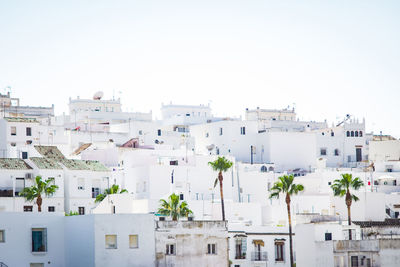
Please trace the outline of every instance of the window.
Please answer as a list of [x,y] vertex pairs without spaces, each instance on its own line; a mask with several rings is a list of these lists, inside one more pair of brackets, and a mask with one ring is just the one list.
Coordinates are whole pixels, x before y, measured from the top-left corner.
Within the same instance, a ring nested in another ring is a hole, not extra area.
[[354,137],[354,131],[351,131],[351,137]]
[[320,155],[322,156],[326,156],[327,154],[327,149],[325,148],[321,148],[320,151]]
[[245,127],[241,127],[240,129],[241,135],[245,135]]
[[161,136],[161,129],[158,129],[157,131],[157,135],[160,136]]
[[85,213],[85,207],[78,207],[78,211],[79,215],[84,215]]
[[44,267],[44,263],[30,263],[30,267]]
[[28,152],[22,152],[22,159],[27,159],[28,157]]
[[325,241],[332,240],[332,233],[325,233]]
[[334,156],[339,156],[339,149],[335,149],[334,152]]
[[334,132],[332,130],[331,135],[333,138],[334,136]]
[[96,198],[100,193],[100,188],[98,188],[92,187],[92,198]]
[[361,131],[359,131],[359,137],[362,137],[363,136],[363,132]]
[[235,239],[235,259],[246,259],[247,241],[245,237],[240,237]]
[[105,235],[105,245],[106,249],[117,249],[117,235]]
[[358,137],[358,131],[355,131],[355,137]]
[[284,242],[282,241],[275,241],[275,261],[284,261]]
[[207,132],[205,136],[207,139],[209,137],[209,133]]
[[138,133],[139,135],[143,135],[143,134],[142,130],[139,130]]
[[223,135],[223,128],[220,128],[219,131],[219,135]]
[[218,147],[216,149],[216,154],[219,155],[220,153],[220,151]]
[[176,253],[175,249],[175,245],[173,244],[167,244],[166,247],[166,255],[175,255]]
[[216,248],[216,244],[208,244],[207,247],[207,254],[216,255],[217,253]]
[[179,196],[180,200],[184,200],[184,194],[180,194]]
[[15,126],[11,126],[11,130],[10,128],[11,132],[12,137],[13,136],[16,136],[17,132],[16,131],[16,127]]
[[26,136],[30,136],[32,135],[31,131],[32,133],[31,128],[32,127],[26,127]]
[[358,263],[358,256],[351,256],[351,267],[358,267],[359,266]]
[[5,230],[0,230],[0,243],[4,243],[5,241]]
[[49,206],[48,208],[48,212],[55,212],[55,207],[53,206]]
[[346,133],[347,138],[348,137],[350,137],[350,132],[348,130]]
[[191,115],[188,113],[186,113],[186,116],[189,117]]
[[23,207],[24,211],[25,212],[32,212],[33,210],[33,206],[25,206]]
[[47,233],[46,228],[32,228],[32,252],[46,252],[47,250]]
[[138,248],[138,235],[129,235],[129,248]]

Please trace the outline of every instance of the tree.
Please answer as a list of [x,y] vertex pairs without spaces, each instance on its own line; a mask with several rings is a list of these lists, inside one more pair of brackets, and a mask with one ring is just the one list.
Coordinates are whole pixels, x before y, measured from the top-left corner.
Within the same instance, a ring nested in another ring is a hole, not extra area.
[[[356,203],[359,199],[356,195],[350,193],[350,188],[357,190],[361,187],[365,185],[364,184],[360,179],[361,178],[357,177],[353,179],[352,174],[344,173],[346,174],[341,174],[342,178],[334,180],[333,184],[331,185],[332,191],[333,189],[334,196],[338,196],[341,197],[345,196],[345,202],[347,207],[348,215],[348,225],[351,225],[351,208],[353,199]],[[349,229],[349,240],[352,240],[351,229]]]
[[215,188],[219,180],[220,190],[221,202],[222,216],[222,220],[225,221],[224,199],[223,192],[223,177],[222,173],[225,172],[232,167],[233,163],[227,159],[223,156],[222,157],[218,157],[218,159],[212,162],[208,162],[208,163],[212,168],[213,170],[218,172],[218,176],[215,180],[214,184],[214,188]]
[[96,196],[95,203],[101,202],[107,195],[116,194],[128,193],[129,192],[125,189],[121,189],[120,191],[119,185],[114,184],[110,187],[112,188],[105,189],[104,193],[100,194]]
[[160,207],[158,211],[159,214],[166,216],[171,216],[173,221],[177,221],[180,217],[187,217],[191,214],[193,214],[193,213],[188,207],[188,205],[186,201],[181,202],[179,197],[178,195],[173,193],[168,197],[168,201],[167,201],[163,199],[160,200]]
[[52,196],[56,191],[58,189],[58,185],[54,185],[54,178],[49,178],[45,181],[43,181],[41,176],[39,176],[39,175],[35,177],[34,183],[31,187],[27,187],[22,190],[18,195],[24,197],[27,201],[31,202],[35,200],[36,198],[36,203],[38,207],[38,212],[41,212],[42,199],[42,195],[44,195],[48,197]]
[[286,195],[285,199],[287,207],[288,216],[289,230],[289,234],[290,256],[290,261],[291,267],[294,267],[293,253],[292,236],[292,229],[291,216],[290,207],[291,199],[291,195],[298,194],[298,192],[303,191],[305,187],[301,184],[295,184],[293,183],[294,177],[293,175],[284,175],[280,177],[279,176],[279,181],[275,182],[273,186],[270,190],[270,198],[279,198],[279,195],[282,194]]

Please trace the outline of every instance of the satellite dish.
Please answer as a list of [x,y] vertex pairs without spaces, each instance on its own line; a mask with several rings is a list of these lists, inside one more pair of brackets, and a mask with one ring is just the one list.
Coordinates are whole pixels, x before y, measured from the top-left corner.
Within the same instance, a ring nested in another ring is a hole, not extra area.
[[103,97],[104,93],[101,91],[96,92],[93,96],[94,101],[95,100],[99,100]]

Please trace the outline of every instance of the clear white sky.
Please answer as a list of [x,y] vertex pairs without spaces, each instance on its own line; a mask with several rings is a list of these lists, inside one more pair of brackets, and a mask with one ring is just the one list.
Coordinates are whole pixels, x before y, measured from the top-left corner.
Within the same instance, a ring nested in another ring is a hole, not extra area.
[[367,130],[400,136],[400,1],[355,1],[341,0],[335,1],[199,0],[195,1],[187,0],[104,1],[100,0],[36,1],[0,0],[0,91],[11,85],[13,95],[21,98],[23,105],[56,105],[56,113],[66,112],[69,97],[91,98],[94,92],[103,90],[106,98],[121,96],[125,110],[152,111],[159,116],[160,103],[197,104],[210,102],[216,115],[243,115],[246,107],[282,108],[295,103],[299,117],[303,119],[337,121],[348,113],[367,120]]

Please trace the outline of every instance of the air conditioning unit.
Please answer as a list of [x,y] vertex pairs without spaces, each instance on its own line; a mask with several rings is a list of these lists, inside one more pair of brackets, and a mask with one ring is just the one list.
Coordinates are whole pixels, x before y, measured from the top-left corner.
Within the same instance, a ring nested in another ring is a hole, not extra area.
[[33,177],[33,173],[26,173],[25,175],[25,179],[32,179]]

